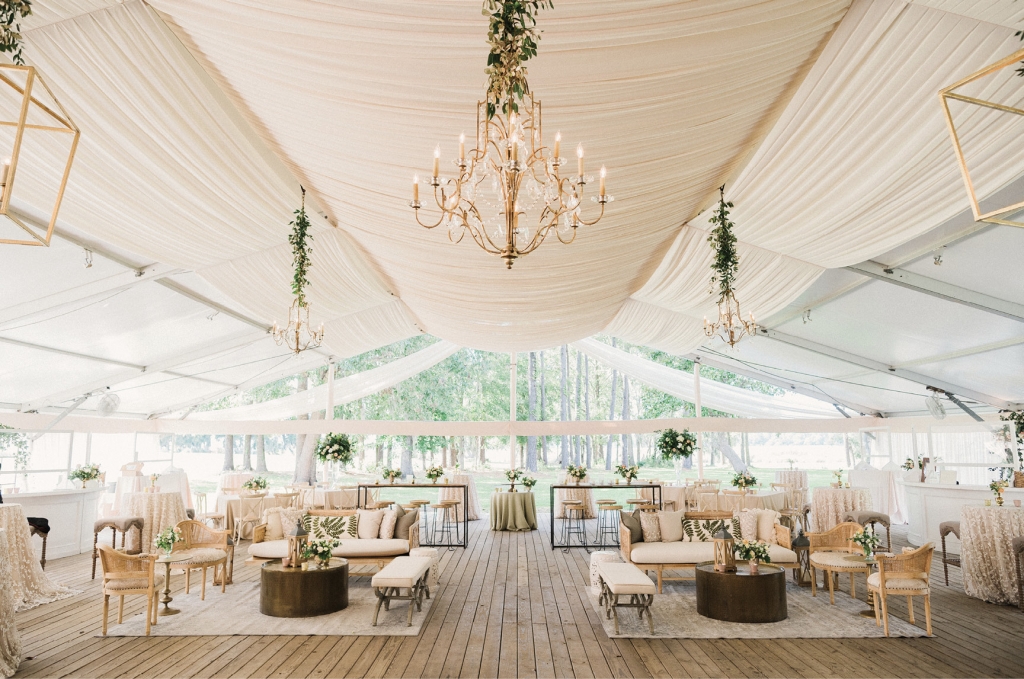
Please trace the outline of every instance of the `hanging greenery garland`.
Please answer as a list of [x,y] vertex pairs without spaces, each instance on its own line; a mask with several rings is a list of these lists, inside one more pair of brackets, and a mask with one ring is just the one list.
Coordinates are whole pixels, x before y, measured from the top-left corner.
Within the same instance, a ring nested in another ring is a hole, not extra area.
[[20,27],[20,19],[31,14],[31,0],[0,0],[0,53],[10,53],[13,62],[18,65],[24,65],[22,54]]
[[507,115],[518,110],[518,103],[529,93],[526,77],[527,73],[523,63],[536,55],[540,33],[536,26],[536,14],[543,8],[553,8],[553,0],[484,0],[483,14],[489,17],[488,41],[490,48],[485,72],[488,76],[488,118],[493,117],[499,109]]
[[311,264],[310,257],[312,248],[309,242],[313,239],[312,234],[309,233],[310,223],[305,210],[304,203],[305,191],[301,186],[302,200],[301,208],[295,212],[295,219],[290,224],[293,228],[292,232],[288,238],[293,250],[293,261],[294,273],[292,283],[292,292],[296,296],[298,305],[303,308],[306,304],[304,290],[310,283],[308,279],[308,271]]
[[732,202],[726,202],[724,198],[724,185],[720,189],[720,200],[718,208],[712,215],[709,220],[714,226],[707,240],[715,253],[714,260],[711,266],[713,273],[711,279],[712,293],[717,282],[721,298],[732,292],[738,270],[739,258],[736,246],[737,240],[733,232],[734,224],[729,218],[729,209],[734,207]]

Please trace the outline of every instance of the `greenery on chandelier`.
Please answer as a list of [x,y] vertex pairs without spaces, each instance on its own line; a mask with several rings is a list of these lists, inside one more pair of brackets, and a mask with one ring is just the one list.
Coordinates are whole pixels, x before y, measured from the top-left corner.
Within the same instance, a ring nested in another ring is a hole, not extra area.
[[537,53],[537,44],[540,39],[540,33],[536,26],[536,14],[543,8],[553,8],[553,0],[484,0],[483,14],[489,17],[488,40],[490,47],[486,71],[488,78],[488,118],[493,117],[499,109],[507,115],[518,110],[518,105],[529,92],[526,76],[527,72],[523,64]]
[[729,217],[729,209],[734,207],[733,203],[724,201],[724,185],[720,190],[720,201],[717,209],[708,220],[715,226],[707,239],[715,253],[714,260],[711,266],[713,273],[711,280],[712,289],[717,282],[720,292],[720,298],[732,291],[738,271],[739,258],[736,246],[737,240],[733,232],[734,224]]
[[0,0],[0,53],[10,53],[13,63],[20,65],[24,65],[22,54],[20,19],[31,14],[31,0]]
[[302,192],[302,201],[301,208],[295,211],[295,219],[289,224],[294,228],[288,239],[293,251],[293,259],[294,273],[291,287],[300,307],[306,305],[304,289],[310,284],[308,278],[308,270],[311,265],[310,258],[312,248],[309,242],[314,237],[309,233],[310,223],[304,205],[305,189],[300,187]]

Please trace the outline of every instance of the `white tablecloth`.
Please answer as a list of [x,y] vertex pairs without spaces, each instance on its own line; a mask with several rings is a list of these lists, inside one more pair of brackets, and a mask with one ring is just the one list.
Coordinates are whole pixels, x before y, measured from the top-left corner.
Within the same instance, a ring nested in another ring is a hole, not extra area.
[[0,579],[0,589],[9,590],[13,593],[17,610],[24,610],[73,595],[74,591],[65,586],[52,582],[42,569],[31,542],[32,538],[23,508],[20,504],[0,504],[0,528],[5,531],[8,543],[6,551],[9,558],[11,575],[9,580]]
[[852,486],[867,488],[871,492],[873,509],[888,515],[892,523],[906,523],[909,517],[903,484],[899,481],[903,475],[903,470],[888,471],[871,468],[869,469],[854,469],[849,472],[849,479]]
[[[563,503],[567,500],[583,500],[585,519],[596,519],[597,511],[592,489],[588,487],[581,488],[555,489],[555,497],[554,518],[565,519],[565,513]],[[559,476],[556,484],[575,485],[575,481],[568,478],[567,474],[563,472]],[[588,475],[581,483],[589,483]]]
[[963,581],[965,592],[970,596],[994,603],[1014,604],[1018,601],[1017,582],[1014,556],[1011,550],[1011,538],[1024,536],[1024,508],[966,505],[961,508],[960,532]]
[[10,677],[16,672],[20,664],[22,648],[20,637],[16,624],[17,601],[13,584],[12,561],[9,549],[6,529],[0,529],[0,677]]
[[775,472],[775,483],[787,484],[799,488],[808,488],[808,476],[806,471],[798,470],[784,470]]
[[812,505],[812,517],[815,532],[825,532],[839,524],[843,516],[847,512],[873,509],[871,493],[867,488],[844,488],[818,487],[813,490]]
[[110,515],[114,516],[119,515],[121,509],[124,496],[129,493],[142,492],[146,484],[148,484],[148,478],[142,476],[141,473],[133,472],[123,473],[118,479],[115,489],[115,494],[113,504],[106,515]]
[[184,506],[188,509],[193,509],[193,503],[187,474],[182,469],[176,468],[171,468],[159,473],[159,477],[156,484],[159,489],[163,492],[179,492],[182,496]]
[[[660,495],[663,504],[670,501],[675,502],[673,511],[685,510],[687,507],[686,502],[693,494],[695,487],[691,486],[679,486],[661,485]],[[638,489],[639,496],[651,502],[654,500],[654,490],[649,489]]]
[[698,493],[698,508],[721,511],[734,511],[742,509],[769,509],[780,511],[785,508],[786,502],[785,493],[781,491],[756,493],[750,492],[744,495],[738,494],[733,494],[706,492]]
[[225,494],[236,494],[244,482],[255,477],[254,472],[225,472],[220,475],[218,486],[218,491],[229,491]]
[[[473,521],[481,519],[483,513],[477,492],[473,476],[466,474],[456,474],[447,476],[450,484],[468,484],[469,505],[468,512],[468,520]],[[439,492],[438,497],[439,502],[445,500],[451,500],[459,502],[458,510],[458,520],[463,520],[463,488],[446,488],[442,487]]]
[[165,492],[149,493],[144,492],[127,494],[123,500],[122,515],[140,517],[145,521],[140,542],[136,543],[138,531],[128,531],[128,550],[140,549],[146,553],[155,553],[154,538],[165,528],[174,526],[187,518],[181,494],[176,492]]

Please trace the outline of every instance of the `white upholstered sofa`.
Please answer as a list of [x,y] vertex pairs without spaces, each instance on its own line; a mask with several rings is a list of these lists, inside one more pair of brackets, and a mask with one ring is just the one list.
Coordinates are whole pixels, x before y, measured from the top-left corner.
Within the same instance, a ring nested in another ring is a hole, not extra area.
[[[700,563],[714,560],[714,547],[710,537],[724,521],[731,534],[738,540],[742,537],[762,540],[767,543],[772,565],[796,570],[799,566],[796,553],[791,549],[791,535],[789,529],[778,522],[778,513],[770,510],[745,510],[734,515],[728,512],[657,512],[660,523],[665,527],[664,540],[652,541],[638,540],[629,517],[639,518],[639,513],[622,512],[619,526],[621,554],[625,562],[632,563],[646,572],[656,571],[659,594],[664,580],[682,580],[693,579],[693,575],[682,577],[665,577],[664,571],[691,569]],[[740,523],[747,524],[755,523],[756,527],[749,527],[745,536]],[[681,530],[674,529],[678,520]]]

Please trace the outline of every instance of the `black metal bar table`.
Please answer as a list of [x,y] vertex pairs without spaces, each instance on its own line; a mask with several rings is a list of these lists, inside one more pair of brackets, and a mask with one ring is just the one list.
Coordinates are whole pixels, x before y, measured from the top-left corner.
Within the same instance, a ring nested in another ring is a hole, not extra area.
[[615,544],[607,544],[602,540],[601,544],[579,544],[575,545],[569,544],[555,544],[555,489],[615,489],[619,490],[640,489],[652,489],[652,503],[658,505],[659,509],[662,508],[662,499],[661,484],[555,484],[550,486],[549,494],[550,502],[550,536],[552,549],[573,547],[594,548],[600,549],[619,546]]
[[468,513],[469,509],[468,500],[469,484],[425,483],[384,483],[382,484],[358,484],[357,489],[357,508],[365,508],[370,494],[370,489],[395,488],[411,488],[431,490],[438,490],[442,488],[463,488],[463,528],[460,542],[451,543],[424,542],[421,535],[420,545],[424,547],[444,547],[448,548],[459,547],[466,548],[468,543]]

